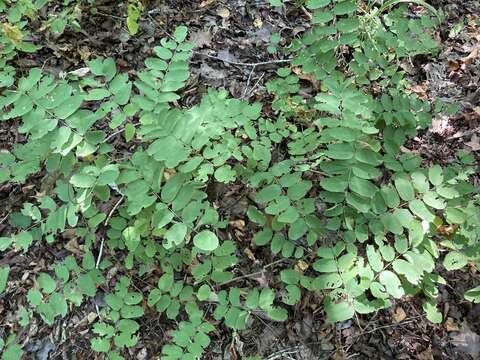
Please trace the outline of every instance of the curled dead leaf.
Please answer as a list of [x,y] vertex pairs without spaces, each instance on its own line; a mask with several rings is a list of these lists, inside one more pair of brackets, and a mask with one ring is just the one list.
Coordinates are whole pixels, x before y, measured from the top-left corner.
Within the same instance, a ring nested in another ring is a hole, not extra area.
[[218,15],[223,18],[226,19],[230,17],[230,13],[229,9],[225,8],[226,7],[222,7],[218,9],[217,10],[217,15]]
[[475,134],[473,134],[470,141],[465,143],[471,150],[472,151],[479,151],[480,149],[480,138]]
[[469,354],[475,356],[480,354],[480,336],[474,332],[467,328],[459,333],[451,336],[451,340],[452,344],[456,347],[458,351]]
[[301,260],[299,260],[295,266],[295,269],[300,272],[302,273],[307,270],[309,266],[305,261]]
[[395,323],[398,323],[402,321],[406,318],[406,313],[402,307],[397,307],[394,314],[393,315],[393,319]]
[[473,48],[469,54],[469,55],[464,58],[463,57],[463,62],[467,65],[471,64],[472,62],[480,56],[480,43],[477,43]]
[[418,360],[434,360],[431,347],[429,347],[424,351],[418,354],[417,357]]
[[19,43],[21,42],[23,38],[23,34],[19,27],[16,25],[12,25],[8,23],[2,23],[2,29],[5,35],[8,39],[14,43]]
[[250,248],[245,248],[244,253],[248,258],[254,262],[257,261],[253,253]]
[[448,332],[457,331],[461,330],[460,329],[459,325],[455,322],[453,318],[450,317],[449,316],[445,322],[445,327]]
[[191,36],[190,40],[195,44],[197,48],[202,48],[205,46],[211,46],[212,36],[209,31],[198,31],[194,33]]

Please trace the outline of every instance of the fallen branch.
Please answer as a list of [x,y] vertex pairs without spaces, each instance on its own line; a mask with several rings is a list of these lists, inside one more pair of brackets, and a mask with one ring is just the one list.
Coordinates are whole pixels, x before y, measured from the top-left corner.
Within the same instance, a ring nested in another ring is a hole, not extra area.
[[282,59],[266,61],[254,63],[248,63],[236,62],[220,58],[216,56],[211,55],[200,52],[194,52],[194,54],[200,55],[209,58],[224,62],[225,63],[238,66],[250,66],[255,67],[265,65],[284,63],[292,62],[290,61],[293,59]]

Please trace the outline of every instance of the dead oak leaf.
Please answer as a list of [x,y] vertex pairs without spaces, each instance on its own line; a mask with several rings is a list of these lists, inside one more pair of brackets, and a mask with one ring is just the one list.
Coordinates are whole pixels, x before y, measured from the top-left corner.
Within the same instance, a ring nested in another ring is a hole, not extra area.
[[465,143],[471,150],[472,151],[479,151],[480,149],[480,138],[475,134],[473,134],[470,141]]
[[477,43],[473,48],[469,54],[469,55],[464,58],[463,57],[463,62],[467,65],[471,64],[474,61],[480,56],[480,43]]
[[431,347],[429,347],[424,351],[418,354],[417,357],[418,360],[434,360]]
[[205,0],[204,2],[203,0],[199,6],[201,8],[207,7],[208,6],[215,2],[215,0]]
[[222,7],[218,9],[217,10],[217,15],[223,18],[224,19],[226,19],[230,17],[230,13],[229,9],[225,8],[226,7]]
[[211,45],[212,39],[212,35],[207,31],[198,31],[194,33],[191,36],[190,40],[195,44],[197,48],[202,48],[205,46],[209,47]]
[[459,331],[460,329],[459,324],[455,322],[456,321],[452,318],[450,317],[449,316],[445,322],[445,327],[448,332]]
[[452,344],[456,347],[458,351],[469,354],[473,356],[480,354],[480,336],[474,332],[467,328],[459,333],[451,336],[451,340]]
[[394,314],[392,316],[395,323],[398,323],[404,320],[406,317],[407,316],[405,310],[401,307],[397,307]]

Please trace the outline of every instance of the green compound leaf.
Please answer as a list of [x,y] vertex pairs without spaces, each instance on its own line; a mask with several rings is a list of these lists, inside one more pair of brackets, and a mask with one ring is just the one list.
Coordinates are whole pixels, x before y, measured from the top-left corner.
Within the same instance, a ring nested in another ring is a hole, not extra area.
[[371,182],[367,180],[354,176],[352,176],[349,181],[349,186],[352,191],[362,196],[366,197],[371,198],[375,195],[378,190],[378,188]]
[[219,244],[219,241],[217,237],[214,233],[209,230],[202,230],[202,231],[195,235],[193,239],[193,242],[196,247],[201,250],[209,252],[214,250],[218,248]]
[[300,273],[297,271],[293,269],[287,269],[280,272],[282,282],[293,285],[297,284],[300,280]]
[[385,286],[386,291],[393,297],[399,299],[397,298],[401,298],[404,294],[404,291],[402,287],[401,283],[399,279],[396,274],[390,271],[386,270],[380,273],[379,278],[380,283]]
[[443,179],[444,179],[443,175],[443,171],[441,167],[439,165],[435,165],[435,166],[429,168],[428,173],[429,179],[432,184],[432,185],[437,186],[443,183]]
[[136,305],[131,306],[127,305],[124,305],[121,309],[120,311],[121,315],[124,319],[127,319],[138,318],[144,315],[144,311],[143,307]]
[[476,287],[471,289],[465,292],[464,296],[466,300],[470,301],[474,303],[480,303],[480,286],[478,286]]
[[8,277],[10,271],[10,267],[9,266],[5,266],[5,267],[0,268],[0,294],[1,294],[5,291],[7,283]]
[[395,181],[395,186],[401,198],[406,201],[410,201],[414,199],[415,195],[413,187],[410,181],[404,178],[397,178]]
[[445,257],[443,264],[446,269],[450,271],[453,270],[457,270],[462,268],[467,265],[467,258],[462,253],[455,251],[453,251],[448,253]]
[[415,199],[409,202],[409,208],[412,212],[412,213],[416,215],[423,220],[430,222],[433,222],[435,215],[430,212],[430,211],[421,200]]
[[346,296],[340,291],[334,290],[327,296],[324,302],[325,309],[327,316],[327,320],[334,322],[341,322],[350,319],[354,316],[355,310],[353,304],[348,300],[342,299]]
[[38,276],[37,281],[38,285],[42,291],[46,294],[50,294],[54,292],[57,286],[57,285],[54,279],[49,275],[45,273],[42,273]]
[[186,224],[182,223],[174,223],[165,234],[165,239],[166,239],[168,243],[168,247],[170,247],[172,243],[178,246],[183,243],[184,240],[188,230]]
[[89,188],[93,187],[96,181],[96,177],[91,175],[85,174],[83,174],[79,173],[81,174],[76,174],[71,177],[70,180],[70,184],[71,184],[76,187],[81,188]]
[[92,338],[91,343],[91,347],[94,351],[102,353],[106,353],[110,351],[110,340],[106,338],[94,337],[96,338]]
[[418,284],[422,277],[422,272],[412,263],[402,259],[397,259],[393,261],[392,266],[394,270],[397,274],[404,275],[407,280],[414,285]]
[[224,165],[216,170],[214,175],[216,180],[220,182],[227,183],[234,181],[236,178],[236,172],[232,169],[230,165]]
[[451,207],[449,207],[445,209],[445,216],[448,222],[451,223],[456,224],[460,224],[464,223],[467,219],[467,215],[460,209],[455,208]]
[[434,323],[441,323],[442,321],[442,313],[438,310],[436,304],[432,301],[434,300],[428,300],[424,302],[423,306],[423,310],[425,311],[427,319]]
[[289,206],[284,212],[279,215],[277,219],[279,222],[286,223],[293,223],[298,219],[300,214],[296,208]]
[[320,183],[321,187],[328,191],[335,192],[343,192],[347,189],[348,183],[347,179],[343,176],[333,176],[335,177],[331,177],[323,179],[322,179]]
[[257,202],[262,203],[266,203],[271,201],[277,198],[281,193],[281,188],[279,185],[273,184],[264,188],[257,193],[255,198]]

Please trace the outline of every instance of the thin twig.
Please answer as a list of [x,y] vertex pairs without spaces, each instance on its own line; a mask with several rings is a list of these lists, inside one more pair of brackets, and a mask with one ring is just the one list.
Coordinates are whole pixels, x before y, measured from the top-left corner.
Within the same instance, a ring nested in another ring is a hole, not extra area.
[[109,213],[104,223],[104,226],[107,226],[108,224],[108,223],[113,215],[113,214],[117,209],[119,207],[125,196],[126,195],[122,195],[121,197],[114,206]]
[[123,132],[124,130],[123,126],[122,128],[116,131],[105,138],[104,142],[108,142],[112,139],[117,135]]
[[128,17],[126,16],[119,16],[106,13],[102,12],[97,10],[95,14],[96,16],[97,14],[102,16],[109,17],[120,20],[124,20]]
[[1,224],[7,219],[10,214],[10,211],[8,211],[6,215],[0,220],[0,224]]
[[263,78],[265,74],[265,72],[263,72],[261,76],[259,78],[255,83],[249,93],[249,96],[251,96],[255,89]]
[[422,315],[418,315],[420,316],[415,316],[404,320],[400,322],[395,324],[391,324],[378,327],[375,328],[367,331],[364,331],[358,334],[353,335],[354,338],[363,336],[377,331],[381,329],[390,328],[399,326],[404,325],[410,323],[419,318],[421,318],[424,316]]
[[243,100],[246,97],[250,83],[252,76],[253,72],[254,73],[256,66],[253,66],[249,74],[245,88],[243,93],[242,98]]
[[102,237],[100,247],[99,252],[96,263],[96,269],[98,269],[102,258],[104,246],[104,237]]
[[[107,226],[111,218],[118,207],[119,207],[125,196],[123,194],[121,197],[114,206],[109,213],[104,223],[104,226]],[[104,237],[102,237],[99,252],[97,258],[96,264],[96,268],[98,269],[102,258],[104,246],[104,241],[105,241]]]
[[[117,135],[121,133],[125,130],[125,126],[122,126],[120,129],[114,132],[105,138],[104,142],[107,142],[114,138]],[[136,128],[139,124],[137,123],[129,122]]]
[[291,359],[293,359],[287,355],[291,355],[299,353],[301,346],[299,345],[293,348],[285,349],[279,351],[273,354],[269,355],[266,359],[267,360],[274,360],[284,358]]
[[266,61],[254,63],[246,63],[236,62],[220,58],[216,56],[211,55],[200,52],[194,52],[195,54],[222,61],[228,64],[240,66],[251,66],[255,67],[265,65],[282,63],[286,63],[291,62],[292,59],[282,59]]
[[268,268],[278,264],[288,259],[279,259],[269,264],[265,265],[261,271],[257,271],[257,272],[244,275],[236,277],[232,279],[219,284],[219,286],[223,286],[230,283],[247,278],[253,277],[263,274],[264,271]]

